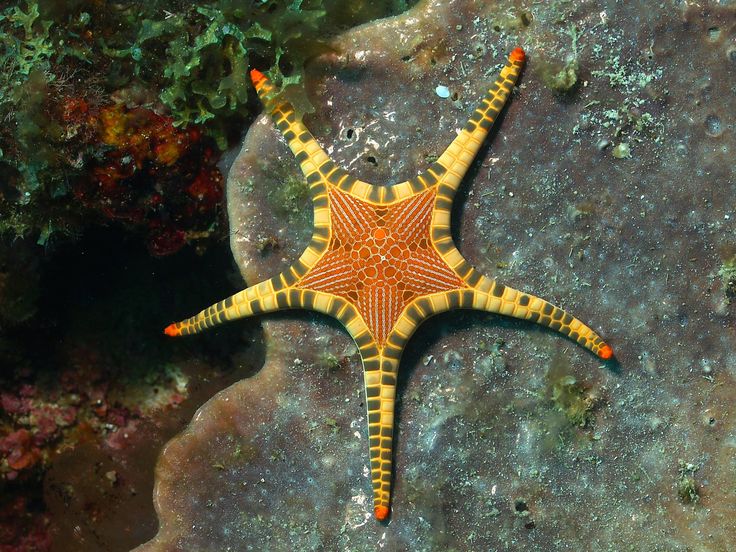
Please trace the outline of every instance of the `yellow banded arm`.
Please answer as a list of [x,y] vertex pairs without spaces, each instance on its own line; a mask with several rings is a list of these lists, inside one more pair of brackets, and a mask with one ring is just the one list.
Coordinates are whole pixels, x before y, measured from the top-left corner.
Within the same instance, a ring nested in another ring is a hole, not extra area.
[[280,309],[275,291],[279,288],[282,275],[262,282],[254,286],[245,289],[227,298],[212,305],[193,316],[179,322],[173,323],[165,328],[164,333],[170,336],[189,335],[197,333],[228,321],[248,317],[255,314],[274,311]]
[[596,354],[600,359],[609,360],[613,355],[613,350],[597,333],[585,324],[564,310],[534,295],[519,291],[489,278],[479,275],[479,280],[472,290],[472,297],[467,297],[465,301],[473,300],[471,308],[479,310],[511,316],[519,319],[528,320],[555,330]]
[[525,62],[525,52],[520,48],[516,48],[511,53],[506,64],[496,80],[470,118],[465,126],[438,159],[430,168],[418,176],[409,180],[409,184],[417,191],[430,186],[439,186],[439,193],[451,200],[461,181],[471,164],[506,101],[516,82]]
[[391,490],[394,416],[398,365],[397,359],[381,355],[372,359],[363,358],[368,425],[370,468],[374,498],[374,513],[377,520],[385,520],[389,515]]
[[295,156],[308,183],[313,197],[320,197],[326,190],[326,184],[328,183],[364,199],[375,193],[375,187],[352,176],[332,161],[307,128],[297,116],[293,107],[289,102],[278,100],[275,96],[276,90],[273,84],[260,71],[253,69],[250,73],[254,86],[262,103],[271,116],[276,126],[285,138],[289,147]]

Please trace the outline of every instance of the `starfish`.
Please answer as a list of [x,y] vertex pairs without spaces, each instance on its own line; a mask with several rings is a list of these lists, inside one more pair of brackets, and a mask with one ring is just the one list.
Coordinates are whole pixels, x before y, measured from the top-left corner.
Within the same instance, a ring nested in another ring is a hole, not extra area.
[[442,155],[423,174],[390,186],[376,186],[356,179],[332,161],[298,117],[291,104],[275,99],[275,88],[261,72],[252,69],[251,78],[259,96],[296,157],[310,187],[314,210],[314,228],[311,242],[299,259],[282,274],[247,288],[185,320],[169,325],[164,332],[171,336],[193,334],[226,321],[284,309],[308,309],[331,315],[342,323],[356,343],[362,360],[368,421],[370,466],[374,495],[374,516],[381,521],[389,516],[392,469],[392,443],[397,375],[403,348],[420,323],[431,316],[456,308],[475,309],[525,319],[554,329],[606,360],[613,356],[612,348],[593,330],[567,312],[534,295],[511,288],[479,273],[465,260],[452,241],[450,230],[451,204],[458,187],[515,84],[526,59],[523,49],[516,48],[470,119]]

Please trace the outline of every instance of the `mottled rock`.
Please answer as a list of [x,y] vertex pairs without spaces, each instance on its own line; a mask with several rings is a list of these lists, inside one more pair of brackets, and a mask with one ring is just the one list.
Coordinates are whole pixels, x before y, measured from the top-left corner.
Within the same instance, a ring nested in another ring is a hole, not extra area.
[[[514,2],[426,1],[403,16],[360,27],[337,39],[334,53],[316,60],[310,70],[316,114],[306,122],[335,160],[368,182],[387,183],[413,176],[446,147],[513,45],[523,44],[530,58],[519,89],[465,182],[454,212],[454,233],[460,249],[477,268],[513,286],[553,300],[599,330],[614,347],[619,363],[611,369],[558,335],[526,323],[478,313],[454,312],[435,319],[421,327],[404,356],[399,391],[392,518],[386,526],[373,521],[359,358],[347,335],[335,322],[313,314],[273,315],[262,318],[270,349],[263,370],[219,393],[200,409],[187,431],[168,444],[159,461],[155,498],[161,524],[158,536],[138,550],[486,550],[490,549],[729,550],[736,530],[736,497],[733,492],[736,427],[732,412],[736,373],[734,309],[721,273],[736,248],[736,179],[733,172],[736,69],[734,5],[697,9],[679,1],[653,4],[572,2],[536,4],[527,11]],[[293,159],[271,123],[263,116],[253,125],[227,182],[233,253],[251,284],[289,266],[309,240],[309,210]],[[564,94],[544,84],[550,67],[574,65],[578,82]],[[434,92],[440,84],[451,92],[445,100]],[[626,143],[629,157],[611,153]]]

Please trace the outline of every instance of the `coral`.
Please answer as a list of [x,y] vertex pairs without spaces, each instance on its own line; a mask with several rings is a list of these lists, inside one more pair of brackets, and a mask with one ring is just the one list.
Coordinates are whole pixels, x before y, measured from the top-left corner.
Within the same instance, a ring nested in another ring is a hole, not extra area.
[[[247,71],[250,62],[269,69],[303,108],[309,105],[301,83],[304,61],[324,49],[325,37],[342,25],[349,25],[405,7],[401,1],[378,3],[353,3],[347,8],[335,0],[256,2],[246,8],[229,0],[219,0],[196,6],[181,5],[175,14],[167,2],[120,2],[102,12],[93,2],[47,3],[25,0],[24,4],[0,10],[0,66],[0,119],[10,123],[0,129],[0,232],[31,237],[46,246],[53,236],[68,238],[78,235],[90,224],[106,222],[105,217],[138,219],[158,208],[153,193],[131,198],[128,185],[104,197],[110,208],[101,221],[84,209],[90,201],[75,202],[91,168],[113,183],[131,177],[132,166],[118,163],[100,170],[98,160],[110,152],[105,145],[124,150],[135,149],[134,139],[143,148],[155,114],[182,131],[205,132],[215,143],[202,165],[213,165],[239,135],[239,127],[252,116]],[[151,251],[157,255],[172,253],[194,238],[200,243],[217,234],[217,208],[204,213],[199,202],[197,225],[188,220],[178,224],[183,206],[171,215],[172,223],[157,221],[146,232]],[[213,168],[197,176],[190,173],[192,167],[175,162],[187,145],[163,141],[154,159],[171,169],[150,171],[150,188],[171,186],[156,180],[178,174],[179,180],[195,179],[195,197],[202,196],[203,188],[220,189]],[[98,116],[104,129],[101,140],[91,119]],[[122,120],[123,129],[110,128],[110,119]],[[152,200],[152,206],[135,205],[146,198]],[[171,208],[165,196],[163,210]],[[203,191],[211,204],[210,191]],[[126,136],[114,136],[121,129]],[[182,135],[168,131],[175,139]]]
[[40,458],[40,450],[34,445],[32,436],[28,430],[21,429],[9,434],[0,440],[0,452],[6,465],[9,470],[6,475],[7,478],[13,479],[17,476],[17,472],[33,467]]
[[0,499],[0,552],[45,552],[51,550],[52,540],[48,530],[49,520],[48,516],[29,516],[28,512],[33,510],[34,506],[28,498],[21,496],[11,497],[3,495]]
[[200,130],[195,127],[183,130],[174,127],[172,119],[143,108],[128,109],[120,103],[100,109],[97,114],[91,114],[89,123],[94,125],[100,139],[108,148],[101,160],[92,167],[90,177],[77,186],[73,192],[84,205],[108,219],[125,221],[128,225],[142,230],[151,253],[156,256],[174,253],[188,241],[205,239],[212,231],[218,221],[222,190],[222,177],[215,164],[217,156],[213,145],[203,138]]

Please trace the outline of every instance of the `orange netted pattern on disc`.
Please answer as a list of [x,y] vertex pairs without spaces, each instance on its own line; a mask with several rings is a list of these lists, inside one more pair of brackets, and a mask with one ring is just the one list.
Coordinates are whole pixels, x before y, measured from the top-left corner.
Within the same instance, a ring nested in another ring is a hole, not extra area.
[[430,226],[436,190],[431,189],[391,205],[375,205],[333,188],[330,192],[332,235],[328,249],[320,260],[298,283],[298,287],[331,293],[345,298],[356,306],[380,347],[385,340],[405,306],[418,296],[465,287],[464,283],[444,262],[431,244]]

